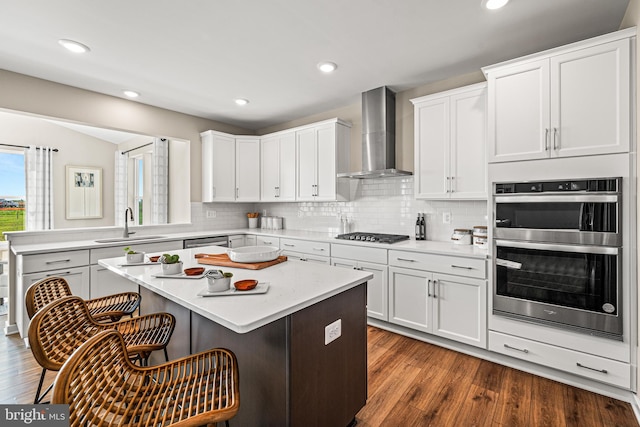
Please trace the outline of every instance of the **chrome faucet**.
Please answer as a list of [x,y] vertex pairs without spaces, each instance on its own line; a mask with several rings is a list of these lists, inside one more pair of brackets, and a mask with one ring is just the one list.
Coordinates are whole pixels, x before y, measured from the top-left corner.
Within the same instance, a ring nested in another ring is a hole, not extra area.
[[[130,237],[131,234],[135,234],[135,232],[130,232],[128,228],[128,220],[132,221],[134,220],[132,208],[131,207],[127,207],[125,211],[125,219],[123,237],[126,238]],[[127,213],[129,214],[129,218],[127,218]]]

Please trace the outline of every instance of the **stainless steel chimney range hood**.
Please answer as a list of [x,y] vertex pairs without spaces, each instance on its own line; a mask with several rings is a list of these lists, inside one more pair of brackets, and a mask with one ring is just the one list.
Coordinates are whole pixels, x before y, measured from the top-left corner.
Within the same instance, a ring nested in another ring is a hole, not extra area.
[[336,176],[340,178],[353,178],[360,179],[394,177],[412,175],[412,172],[395,169],[395,94],[385,86],[362,93],[362,171],[356,172],[341,173]]

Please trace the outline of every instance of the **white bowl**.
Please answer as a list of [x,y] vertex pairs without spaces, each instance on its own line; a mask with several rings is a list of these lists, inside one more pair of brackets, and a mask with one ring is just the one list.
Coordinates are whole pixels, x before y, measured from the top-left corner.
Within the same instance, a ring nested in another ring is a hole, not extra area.
[[127,263],[140,263],[144,262],[144,258],[145,254],[142,252],[139,252],[135,253],[127,253],[126,255],[126,259]]
[[281,251],[279,248],[272,246],[246,246],[227,250],[227,253],[230,259],[235,262],[246,263],[251,263],[272,261],[280,255]]
[[183,262],[181,261],[176,262],[178,263],[168,264],[163,263],[161,264],[162,268],[162,274],[167,275],[179,274],[182,273]]
[[230,289],[230,277],[217,278],[207,277],[208,281],[208,286],[207,288],[209,292],[220,292],[225,291]]

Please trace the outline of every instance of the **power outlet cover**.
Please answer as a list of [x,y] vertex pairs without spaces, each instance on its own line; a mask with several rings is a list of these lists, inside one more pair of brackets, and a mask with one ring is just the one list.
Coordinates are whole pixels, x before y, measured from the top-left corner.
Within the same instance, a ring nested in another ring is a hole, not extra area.
[[327,345],[341,336],[341,319],[338,319],[325,327],[325,345]]
[[216,218],[216,211],[214,210],[207,210],[206,213],[206,217],[209,218]]

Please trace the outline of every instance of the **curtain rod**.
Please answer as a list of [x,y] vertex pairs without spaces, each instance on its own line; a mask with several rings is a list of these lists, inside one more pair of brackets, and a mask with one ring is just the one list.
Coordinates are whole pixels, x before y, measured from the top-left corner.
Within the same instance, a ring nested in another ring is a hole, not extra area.
[[[30,147],[28,146],[20,145],[16,145],[10,144],[0,143],[0,146],[5,146],[21,148],[25,148],[30,149]],[[56,152],[60,151],[56,148],[55,148],[50,151]],[[36,149],[40,149],[40,147],[36,147]]]
[[140,146],[134,148],[121,152],[122,156],[123,155],[127,153],[138,149],[141,148],[148,146],[153,144],[153,142],[149,142],[151,143],[144,144]]

